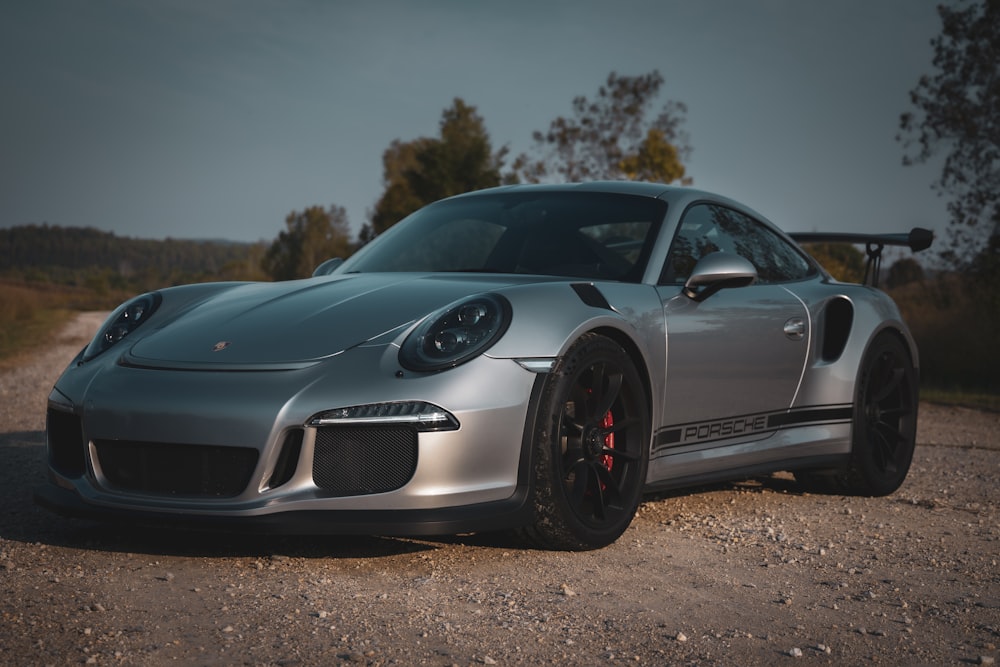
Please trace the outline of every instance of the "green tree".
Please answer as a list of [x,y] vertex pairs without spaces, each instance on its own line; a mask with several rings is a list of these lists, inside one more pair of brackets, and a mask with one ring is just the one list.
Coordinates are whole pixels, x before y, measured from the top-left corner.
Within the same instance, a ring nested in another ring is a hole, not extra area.
[[592,101],[581,95],[572,101],[573,112],[570,117],[559,117],[552,121],[547,132],[533,132],[533,152],[520,155],[513,164],[513,179],[538,182],[557,179],[571,182],[600,179],[618,180],[629,179],[670,183],[676,181],[687,183],[683,162],[691,154],[687,134],[681,130],[687,107],[679,102],[669,101],[656,106],[665,79],[655,70],[647,74],[631,77],[611,73]]
[[328,210],[316,205],[301,212],[293,211],[285,219],[286,228],[273,242],[265,254],[262,263],[262,270],[274,280],[286,280],[309,277],[320,263],[332,257],[348,257],[353,249],[349,238],[347,213],[344,208],[331,205]]
[[[932,40],[934,74],[922,76],[909,96],[915,111],[901,114],[899,138],[907,151],[903,164],[923,163],[942,149],[946,151],[946,158],[935,188],[949,198],[950,242],[943,255],[953,268],[965,269],[974,263],[996,267],[1000,232],[1000,59],[1000,0],[983,0],[938,7],[943,32]],[[977,257],[988,252],[992,257]]]
[[476,112],[476,108],[456,97],[451,107],[444,110],[440,124],[439,137],[429,138],[425,137],[406,142],[394,140],[383,154],[385,192],[376,204],[369,224],[362,229],[359,240],[365,243],[420,207],[442,198],[470,191],[499,185],[506,148],[494,152],[482,118]]

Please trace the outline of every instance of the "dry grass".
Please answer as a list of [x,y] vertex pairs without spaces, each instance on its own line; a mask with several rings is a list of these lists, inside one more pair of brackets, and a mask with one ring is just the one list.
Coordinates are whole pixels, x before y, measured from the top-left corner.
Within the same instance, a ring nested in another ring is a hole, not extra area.
[[991,287],[972,289],[956,277],[946,279],[909,284],[892,292],[918,344],[920,351],[922,392],[926,396],[953,403],[968,404],[995,409],[1000,401],[1000,346],[996,343],[1000,337],[1000,314],[993,312],[988,292]]
[[0,369],[16,365],[30,352],[51,342],[53,335],[63,326],[74,311],[89,309],[110,309],[107,299],[91,293],[86,289],[45,285],[39,286],[0,282]]

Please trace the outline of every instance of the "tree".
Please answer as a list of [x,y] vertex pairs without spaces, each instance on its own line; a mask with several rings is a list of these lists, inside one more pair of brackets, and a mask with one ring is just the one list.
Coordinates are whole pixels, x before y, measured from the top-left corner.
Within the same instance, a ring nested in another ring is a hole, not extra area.
[[896,261],[890,266],[886,282],[886,286],[891,289],[897,288],[908,284],[923,282],[925,277],[923,269],[917,260],[911,257],[906,257]]
[[370,222],[361,231],[360,239],[363,244],[422,206],[442,198],[470,191],[499,185],[506,148],[494,153],[483,120],[476,112],[476,108],[467,104],[459,98],[455,98],[451,107],[444,110],[440,124],[440,135],[435,138],[420,138],[407,142],[394,140],[383,155],[385,191],[375,206]]
[[851,244],[837,243],[814,243],[805,246],[805,250],[815,259],[836,279],[843,282],[862,283],[864,279],[866,262],[864,253]]
[[321,262],[332,257],[346,257],[351,254],[352,248],[348,232],[348,220],[345,208],[331,205],[328,210],[315,205],[300,212],[292,211],[285,219],[286,230],[281,232],[268,249],[262,261],[262,268],[273,280],[286,280],[309,277]]
[[570,182],[599,179],[618,180],[646,180],[668,183],[676,181],[687,182],[683,162],[690,154],[687,135],[680,129],[687,109],[684,104],[670,100],[661,105],[657,115],[650,119],[664,81],[659,71],[630,78],[611,72],[593,102],[582,96],[574,98],[572,116],[555,118],[546,132],[533,132],[534,153],[519,155],[513,166],[514,178],[530,182],[539,182],[556,179]]
[[[901,114],[899,138],[908,152],[904,158],[904,164],[924,163],[943,147],[947,154],[936,189],[949,198],[951,240],[943,255],[954,268],[963,269],[974,263],[996,266],[997,239],[1000,234],[1000,73],[1000,0],[983,0],[977,2],[938,7],[943,32],[932,40],[934,75],[923,75],[909,96],[916,111]],[[994,253],[992,258],[976,257],[983,253]]]

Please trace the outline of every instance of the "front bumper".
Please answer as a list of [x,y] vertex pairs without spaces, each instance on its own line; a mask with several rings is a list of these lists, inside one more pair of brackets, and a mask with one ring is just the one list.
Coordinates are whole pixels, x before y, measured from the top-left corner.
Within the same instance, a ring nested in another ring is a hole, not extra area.
[[[530,442],[535,416],[530,413],[544,378],[509,359],[482,357],[447,372],[397,378],[394,348],[362,348],[307,369],[276,372],[198,372],[129,368],[111,363],[69,369],[51,395],[48,435],[50,484],[34,493],[37,504],[58,513],[76,517],[186,527],[277,533],[424,535],[499,529],[522,524],[529,520]],[[315,483],[318,430],[309,420],[323,411],[354,405],[415,400],[430,401],[445,408],[460,421],[457,431],[418,433],[412,474],[397,488],[339,493]],[[102,451],[128,452],[133,443],[140,447],[214,450],[225,454],[238,449],[253,454],[247,478],[234,493],[180,493],[161,479],[152,487],[126,485],[128,473],[112,474],[102,464]],[[66,438],[65,428],[53,428],[53,412],[79,425],[69,438],[80,446],[66,461],[65,446],[56,446],[55,437]],[[293,433],[299,433],[299,448],[290,467],[283,453]]]

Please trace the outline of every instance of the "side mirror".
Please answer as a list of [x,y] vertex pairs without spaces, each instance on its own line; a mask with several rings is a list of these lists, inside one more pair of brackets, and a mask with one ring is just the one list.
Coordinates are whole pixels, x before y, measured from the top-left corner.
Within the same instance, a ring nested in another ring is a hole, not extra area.
[[344,260],[343,258],[336,257],[323,261],[314,271],[311,277],[316,277],[329,275],[338,267],[342,264]]
[[746,259],[738,255],[722,252],[715,252],[703,257],[698,261],[684,286],[683,294],[696,301],[702,301],[721,289],[741,287],[752,284],[758,278],[756,268]]

